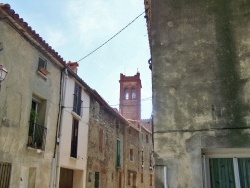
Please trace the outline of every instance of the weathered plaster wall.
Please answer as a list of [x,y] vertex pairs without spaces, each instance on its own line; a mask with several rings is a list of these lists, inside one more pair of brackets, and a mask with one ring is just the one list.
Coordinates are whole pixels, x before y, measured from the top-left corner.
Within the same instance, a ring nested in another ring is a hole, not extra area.
[[[186,1],[182,0],[169,0],[165,1],[152,1],[152,18],[151,22],[152,46],[152,62],[154,121],[155,137],[155,157],[157,168],[162,171],[162,166],[168,166],[168,183],[170,188],[179,187],[202,188],[201,148],[245,148],[250,146],[249,129],[245,129],[249,124],[249,95],[250,89],[249,85],[250,51],[250,21],[250,7],[248,1],[234,0],[209,1],[199,0]],[[157,173],[156,182],[156,187],[163,187],[162,174]]]
[[[0,41],[3,45],[3,49],[0,53],[0,62],[8,69],[8,74],[2,85],[0,93],[0,162],[8,162],[12,164],[11,178],[10,187],[22,187],[27,179],[21,170],[27,167],[34,167],[36,170],[36,181],[36,187],[49,187],[51,167],[54,145],[58,111],[60,71],[47,57],[42,54],[26,40],[15,30],[3,21],[0,21]],[[29,149],[26,147],[28,139],[29,121],[32,97],[33,93],[46,101],[45,125],[47,129],[46,143],[44,152],[39,153],[34,149]],[[47,67],[50,73],[46,80],[37,73],[39,55],[47,60]]]

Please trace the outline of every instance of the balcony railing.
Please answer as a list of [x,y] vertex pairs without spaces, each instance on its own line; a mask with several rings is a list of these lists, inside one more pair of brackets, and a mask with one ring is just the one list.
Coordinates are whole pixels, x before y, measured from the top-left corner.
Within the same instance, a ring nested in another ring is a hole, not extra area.
[[47,128],[43,126],[36,123],[30,122],[29,127],[28,141],[27,146],[30,147],[43,150],[45,149],[46,136],[47,132]]
[[82,115],[81,112],[82,101],[81,98],[80,98],[76,95],[74,94],[73,110],[73,111],[80,116]]

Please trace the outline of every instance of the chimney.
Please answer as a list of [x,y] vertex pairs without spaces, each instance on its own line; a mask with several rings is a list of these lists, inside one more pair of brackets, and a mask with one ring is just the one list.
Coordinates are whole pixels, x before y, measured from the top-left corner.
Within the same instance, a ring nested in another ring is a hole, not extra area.
[[80,65],[76,62],[72,62],[70,60],[67,64],[67,65],[73,72],[77,74],[77,67]]

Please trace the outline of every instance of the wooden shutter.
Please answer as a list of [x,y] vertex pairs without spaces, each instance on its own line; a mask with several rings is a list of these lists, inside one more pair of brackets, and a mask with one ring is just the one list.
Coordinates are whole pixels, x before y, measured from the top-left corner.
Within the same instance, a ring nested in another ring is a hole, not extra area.
[[212,188],[235,188],[234,167],[233,169],[233,159],[231,158],[210,158],[209,161],[210,169],[211,187]]
[[0,187],[3,188],[9,188],[10,177],[11,173],[11,165],[10,163],[0,162]]
[[238,161],[239,172],[240,180],[241,188],[249,188],[250,186],[250,158],[239,158]]
[[94,188],[99,188],[99,172],[95,172],[95,177]]

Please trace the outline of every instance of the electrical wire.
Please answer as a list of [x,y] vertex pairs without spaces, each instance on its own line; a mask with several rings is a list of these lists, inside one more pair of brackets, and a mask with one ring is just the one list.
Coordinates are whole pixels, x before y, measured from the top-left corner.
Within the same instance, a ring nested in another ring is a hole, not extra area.
[[129,26],[134,22],[142,15],[146,12],[144,11],[141,13],[129,23],[114,35],[105,42],[95,49],[82,58],[77,61],[78,63],[86,58],[95,52],[106,44],[114,38]]
[[[141,99],[141,102],[147,101],[148,100],[152,98],[153,97],[149,97],[147,98]],[[118,106],[121,104],[117,104],[113,105],[108,105],[112,107],[113,106]],[[126,105],[127,106],[140,106],[138,105],[134,105],[132,104],[128,105],[130,104]],[[69,107],[65,106],[62,108],[73,108],[73,106]],[[90,108],[90,106],[87,107],[87,106],[83,107],[80,108]],[[104,105],[103,108],[106,108]],[[99,107],[102,108],[102,106]]]

